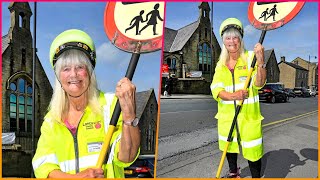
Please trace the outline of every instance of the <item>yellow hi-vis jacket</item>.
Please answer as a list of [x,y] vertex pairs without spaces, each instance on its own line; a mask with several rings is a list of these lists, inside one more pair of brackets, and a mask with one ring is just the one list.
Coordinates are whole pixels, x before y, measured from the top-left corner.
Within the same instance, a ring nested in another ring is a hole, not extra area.
[[[249,72],[254,53],[246,51],[245,52],[247,59],[243,61],[240,56],[235,66],[233,75],[226,65],[219,61],[216,67],[215,72],[211,86],[211,89],[213,97],[218,103],[218,112],[215,117],[218,121],[219,149],[223,151],[225,148],[228,136],[235,113],[236,105],[240,102],[236,101],[225,101],[218,97],[219,93],[224,90],[231,93],[244,88],[245,82]],[[263,153],[262,128],[261,124],[264,117],[260,114],[259,97],[258,91],[261,87],[255,86],[255,79],[257,71],[257,67],[256,65],[251,77],[251,82],[248,89],[248,98],[244,100],[242,107],[237,119],[237,122],[239,129],[242,150],[244,158],[254,162],[258,160],[262,157]],[[234,153],[239,153],[239,149],[237,139],[236,127],[233,133],[234,134],[232,142],[230,142],[227,152]]]
[[[52,115],[53,112],[49,112],[46,116],[41,128],[41,135],[39,139],[36,152],[33,158],[32,163],[35,175],[38,178],[47,178],[50,172],[56,169],[71,174],[75,174],[84,170],[90,167],[95,167],[97,162],[102,145],[106,134],[116,101],[114,94],[106,94],[100,93],[99,101],[103,109],[100,114],[95,113],[87,106],[78,126],[76,135],[74,136],[65,125],[65,124],[55,121]],[[110,143],[110,147],[108,153],[109,157],[107,163],[102,166],[106,178],[124,178],[124,167],[129,167],[132,163],[126,163],[122,162],[118,159],[118,155],[122,128],[122,117],[120,116]],[[136,158],[137,158],[139,153],[138,152]]]

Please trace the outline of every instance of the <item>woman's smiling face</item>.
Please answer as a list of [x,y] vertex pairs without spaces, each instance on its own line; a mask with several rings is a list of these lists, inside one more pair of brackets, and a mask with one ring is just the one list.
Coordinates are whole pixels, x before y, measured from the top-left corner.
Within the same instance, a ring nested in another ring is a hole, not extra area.
[[240,43],[240,38],[237,36],[233,36],[231,35],[224,38],[224,44],[229,53],[233,53],[237,52],[240,48],[241,42]]
[[89,78],[87,69],[85,65],[81,65],[80,64],[76,65],[67,65],[63,67],[62,68],[60,72],[60,80],[62,87],[66,92],[68,94],[75,97],[78,96],[82,95],[87,89],[89,85]]

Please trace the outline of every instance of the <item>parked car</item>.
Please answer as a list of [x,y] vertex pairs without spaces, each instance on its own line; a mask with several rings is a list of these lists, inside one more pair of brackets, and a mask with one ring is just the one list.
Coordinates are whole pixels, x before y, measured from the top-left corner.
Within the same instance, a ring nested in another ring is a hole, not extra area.
[[267,83],[263,88],[259,90],[259,99],[261,100],[265,100],[269,102],[274,103],[277,101],[287,102],[289,99],[289,94],[286,92],[285,91],[283,87],[284,87],[282,83]]
[[308,91],[305,87],[295,87],[293,90],[296,95],[296,96],[301,97],[310,97],[310,93]]
[[125,177],[128,178],[153,178],[154,176],[154,155],[140,155],[138,159],[129,167],[128,167],[124,169]]
[[310,95],[311,96],[315,97],[316,95],[316,91],[312,89],[307,89]]
[[296,95],[293,91],[293,90],[289,88],[285,88],[285,92],[287,92],[289,97],[291,97],[295,98],[296,96]]

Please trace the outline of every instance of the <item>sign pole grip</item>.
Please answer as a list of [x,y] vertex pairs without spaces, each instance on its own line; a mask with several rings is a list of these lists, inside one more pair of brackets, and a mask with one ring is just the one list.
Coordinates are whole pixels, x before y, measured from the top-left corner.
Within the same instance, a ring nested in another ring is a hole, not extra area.
[[[107,162],[109,157],[108,157],[106,158],[106,156],[109,148],[111,139],[113,134],[120,115],[121,111],[119,100],[117,98],[117,101],[111,119],[107,133],[104,139],[104,142],[101,149],[96,166],[96,168],[101,168],[105,159],[105,157]],[[142,44],[138,43],[137,50],[133,53],[132,54],[130,62],[127,69],[125,77],[126,77],[131,81],[133,77],[135,70],[139,60],[140,55],[140,51],[141,45]]]
[[[232,137],[233,132],[237,119],[238,116],[240,112],[241,108],[243,104],[243,100],[240,100],[239,103],[236,108],[235,115],[232,122],[228,136],[226,145],[221,158],[219,166],[217,171],[216,178],[220,178],[220,175],[223,165],[229,145],[233,138]],[[248,89],[251,80],[251,76],[256,63],[256,57],[255,55],[251,64],[251,67],[248,74],[248,77],[245,83],[244,88],[244,89]],[[259,43],[261,44],[263,43],[266,32],[266,30],[262,30],[261,37],[260,35]]]

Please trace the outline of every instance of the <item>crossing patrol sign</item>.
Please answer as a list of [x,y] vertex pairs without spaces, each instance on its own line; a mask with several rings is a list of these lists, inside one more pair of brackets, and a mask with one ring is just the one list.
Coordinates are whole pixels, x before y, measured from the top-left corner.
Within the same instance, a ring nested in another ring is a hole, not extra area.
[[118,48],[127,52],[134,52],[137,47],[137,44],[140,44],[140,53],[145,53],[160,50],[162,45],[163,24],[164,12],[164,2],[109,2],[106,6],[105,10],[104,19],[104,25],[105,31],[108,37],[113,44]]
[[248,12],[248,17],[249,21],[255,28],[263,30],[270,30],[278,28],[289,22],[291,20],[297,15],[302,8],[305,2],[250,2]]

